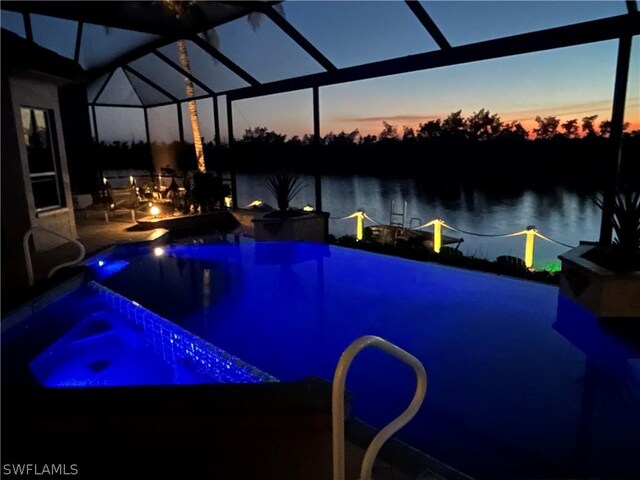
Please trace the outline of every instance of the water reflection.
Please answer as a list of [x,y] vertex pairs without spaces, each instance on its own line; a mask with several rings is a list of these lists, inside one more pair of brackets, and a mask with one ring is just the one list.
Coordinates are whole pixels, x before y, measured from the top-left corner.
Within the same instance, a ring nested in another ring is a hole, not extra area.
[[[436,217],[444,218],[448,224],[467,231],[489,234],[499,234],[519,231],[529,225],[535,225],[542,234],[566,244],[577,245],[580,240],[597,240],[599,231],[600,213],[598,208],[589,196],[558,188],[537,192],[530,191],[520,192],[504,190],[497,192],[483,192],[470,188],[452,188],[435,190],[427,182],[415,179],[402,179],[349,176],[323,177],[323,208],[331,213],[330,232],[337,236],[354,234],[354,223],[337,219],[362,207],[371,218],[381,223],[388,223],[391,202],[396,201],[396,211],[403,201],[407,201],[406,225],[412,217],[420,219],[423,224]],[[466,235],[461,249],[465,254],[494,259],[501,255],[524,256],[524,240],[519,237],[506,239],[484,238]],[[268,203],[274,203],[266,187],[264,177],[259,175],[238,175],[239,204],[245,204],[257,197]],[[558,262],[557,257],[567,248],[547,242],[541,241],[536,243],[535,264],[538,269]],[[314,202],[313,178],[305,177],[306,186],[292,203],[298,206]]]
[[[266,285],[270,292],[267,296],[271,299],[283,300],[279,305],[276,301],[276,308],[281,307],[287,309],[292,308],[285,300],[294,298],[296,302],[307,304],[305,314],[299,321],[308,321],[312,318],[316,318],[319,325],[323,325],[326,313],[325,294],[325,282],[324,259],[331,256],[330,245],[318,244],[309,249],[301,249],[299,244],[286,242],[270,243],[255,243],[253,265],[258,266],[276,266],[278,271],[271,285]],[[315,262],[315,274],[313,279],[296,271],[294,265]],[[310,310],[309,305],[313,306]]]
[[[637,347],[637,328],[632,331],[627,328],[621,335],[589,314],[575,315],[576,306],[560,295],[559,299],[557,320],[552,327],[585,355],[584,372],[576,387],[581,390],[580,413],[577,426],[576,463],[584,472],[598,470],[600,465],[608,460],[606,457],[635,452],[640,454],[640,435],[628,433],[640,431],[640,412],[637,407],[640,403],[640,369],[637,361],[640,357],[640,351]],[[619,428],[630,425],[631,429]],[[609,436],[614,430],[618,434]]]

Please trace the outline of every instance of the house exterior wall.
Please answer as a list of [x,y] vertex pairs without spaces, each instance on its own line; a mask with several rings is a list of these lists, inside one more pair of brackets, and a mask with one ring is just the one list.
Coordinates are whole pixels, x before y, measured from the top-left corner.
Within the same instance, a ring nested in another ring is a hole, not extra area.
[[[77,238],[64,138],[63,133],[58,94],[58,85],[54,77],[32,74],[21,74],[10,77],[9,81],[15,126],[17,137],[19,158],[13,158],[5,159],[11,162],[19,162],[22,175],[22,193],[19,185],[12,186],[17,201],[26,203],[28,214],[28,228],[21,224],[23,232],[32,227],[42,227],[56,232],[70,238]],[[32,189],[25,142],[22,133],[23,129],[20,111],[22,106],[46,109],[53,113],[57,146],[59,177],[62,183],[62,194],[64,206],[51,210],[40,212],[36,210]],[[37,231],[33,234],[35,251],[43,251],[53,248],[66,242],[66,240],[42,231]]]
[[10,91],[8,78],[3,71],[1,100],[2,106],[2,154],[0,158],[2,186],[1,190],[2,208],[1,222],[2,228],[1,236],[2,242],[2,285],[3,291],[27,285],[27,274],[22,249],[22,237],[31,227],[21,162],[18,142],[18,138],[11,96],[6,93]]

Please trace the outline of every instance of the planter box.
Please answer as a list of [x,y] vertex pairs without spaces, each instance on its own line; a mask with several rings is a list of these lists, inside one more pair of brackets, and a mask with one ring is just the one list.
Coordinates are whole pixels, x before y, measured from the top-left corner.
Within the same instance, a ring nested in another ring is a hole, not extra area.
[[235,218],[239,225],[238,229],[242,235],[254,238],[255,236],[255,229],[253,221],[255,219],[261,219],[266,214],[270,212],[256,209],[246,208],[238,208],[229,210]]
[[255,230],[255,241],[302,241],[319,242],[323,243],[327,241],[328,231],[328,224],[329,214],[325,212],[316,212],[302,215],[298,217],[282,218],[272,217],[254,218],[253,222]]
[[562,270],[560,276],[560,293],[588,309],[595,315],[602,318],[631,318],[640,319],[640,271],[619,274],[605,268],[585,258],[584,255],[596,246],[584,244],[577,247],[558,257],[562,262]]

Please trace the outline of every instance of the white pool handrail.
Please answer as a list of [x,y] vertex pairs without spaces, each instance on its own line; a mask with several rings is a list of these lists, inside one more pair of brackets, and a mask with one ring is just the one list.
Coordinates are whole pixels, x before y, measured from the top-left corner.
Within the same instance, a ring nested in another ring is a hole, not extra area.
[[361,467],[360,480],[371,480],[371,474],[375,460],[383,444],[395,433],[414,417],[421,405],[425,397],[427,385],[427,375],[422,363],[415,357],[397,346],[380,337],[368,335],[356,339],[342,354],[335,371],[332,390],[332,421],[333,443],[333,480],[345,480],[345,449],[344,426],[344,401],[345,381],[350,366],[355,356],[366,347],[373,346],[378,348],[403,361],[414,369],[416,376],[416,389],[413,397],[407,409],[385,427],[381,429],[371,442],[364,456]]
[[28,230],[23,237],[23,249],[29,286],[34,286],[34,277],[32,261],[29,246],[29,239],[35,230],[43,231],[76,244],[80,248],[80,253],[78,257],[71,261],[63,263],[53,268],[48,274],[47,278],[51,278],[57,271],[64,267],[77,265],[79,263],[84,259],[85,253],[85,247],[77,240],[66,236],[54,231],[43,227],[35,226]]

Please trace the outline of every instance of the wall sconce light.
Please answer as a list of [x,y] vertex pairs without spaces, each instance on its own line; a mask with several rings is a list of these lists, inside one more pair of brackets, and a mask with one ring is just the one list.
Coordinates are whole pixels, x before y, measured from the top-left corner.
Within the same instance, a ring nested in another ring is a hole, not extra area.
[[225,207],[230,208],[232,204],[232,198],[229,194],[229,196],[224,197],[224,201]]

